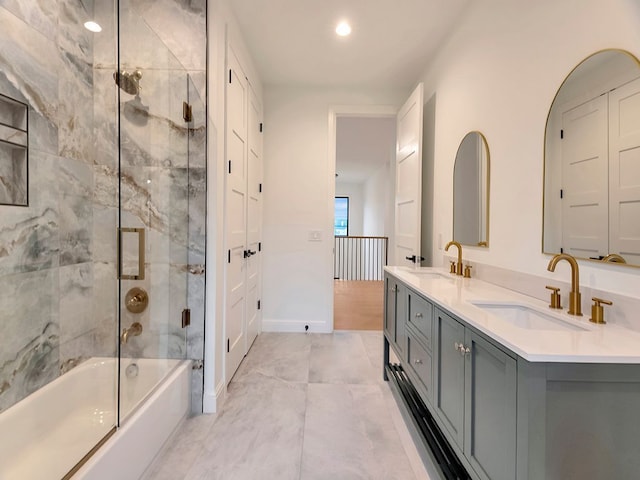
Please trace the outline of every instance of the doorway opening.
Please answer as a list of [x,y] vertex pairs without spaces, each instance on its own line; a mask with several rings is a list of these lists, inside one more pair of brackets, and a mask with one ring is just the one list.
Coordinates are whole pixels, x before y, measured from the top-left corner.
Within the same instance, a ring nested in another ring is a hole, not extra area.
[[346,106],[342,112],[333,112],[333,132],[335,143],[331,151],[335,154],[335,184],[333,204],[334,238],[333,272],[334,278],[334,330],[383,330],[383,270],[388,258],[389,239],[394,229],[393,215],[396,137],[396,112],[394,108],[380,107],[359,108],[351,110]]

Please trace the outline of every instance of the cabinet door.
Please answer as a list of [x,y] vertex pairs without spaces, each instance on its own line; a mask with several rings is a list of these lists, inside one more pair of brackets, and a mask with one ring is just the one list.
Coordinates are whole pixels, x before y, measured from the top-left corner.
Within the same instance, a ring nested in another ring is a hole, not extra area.
[[433,308],[432,304],[424,298],[411,290],[407,288],[407,322],[413,326],[421,337],[421,339],[430,351],[433,348],[432,345]]
[[396,283],[396,309],[395,332],[395,343],[402,360],[406,360],[407,338],[406,326],[407,322],[407,294],[408,290],[402,283]]
[[406,318],[407,288],[401,283],[391,276],[385,276],[385,299],[384,330],[387,338],[402,361],[405,359],[406,343]]
[[479,477],[484,480],[513,480],[516,475],[516,421],[517,381],[516,360],[511,357],[495,346],[467,328],[465,335],[465,346],[469,351],[465,357],[465,411],[464,452]]
[[397,283],[394,278],[387,275],[385,275],[385,295],[384,302],[385,306],[384,317],[384,330],[388,340],[395,343],[396,306],[397,290]]
[[463,325],[448,315],[436,308],[436,326],[435,359],[436,363],[435,374],[436,389],[435,394],[435,408],[445,432],[449,438],[463,448],[464,389],[465,383],[464,369],[465,365],[465,358],[457,347],[463,344],[465,339],[465,329]]

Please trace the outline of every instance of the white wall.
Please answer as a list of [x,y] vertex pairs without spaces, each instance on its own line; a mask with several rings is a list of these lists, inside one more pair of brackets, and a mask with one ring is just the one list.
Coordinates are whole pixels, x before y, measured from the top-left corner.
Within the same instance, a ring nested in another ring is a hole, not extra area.
[[[389,181],[390,177],[390,163],[387,163],[374,172],[365,183],[363,189],[363,236],[389,236],[393,227],[393,183]],[[390,162],[394,160],[391,156]]]
[[349,205],[348,234],[351,236],[363,236],[363,230],[364,199],[363,194],[363,184],[359,183],[349,183],[336,181],[335,186],[335,196],[344,196],[349,197]]
[[[441,234],[446,242],[452,235],[452,180],[454,160],[459,143],[467,132],[478,129],[487,137],[491,158],[489,249],[465,247],[463,256],[469,260],[551,278],[567,280],[569,273],[564,261],[554,274],[545,271],[551,257],[541,254],[544,132],[548,111],[556,91],[574,66],[593,52],[607,48],[623,48],[640,57],[640,3],[634,0],[538,0],[534,2],[522,0],[495,0],[474,3],[419,81],[425,81],[425,99],[437,92],[434,182],[434,263],[441,264],[443,256],[436,239]],[[640,270],[581,262],[581,284],[640,298]]]
[[[304,331],[304,325],[309,325],[311,331],[332,331],[333,301],[333,201],[335,186],[335,164],[329,154],[329,108],[338,105],[401,105],[407,92],[396,92],[333,90],[266,86],[265,91],[264,184],[264,242],[263,329],[269,331]],[[321,231],[321,242],[309,242],[310,230]]]

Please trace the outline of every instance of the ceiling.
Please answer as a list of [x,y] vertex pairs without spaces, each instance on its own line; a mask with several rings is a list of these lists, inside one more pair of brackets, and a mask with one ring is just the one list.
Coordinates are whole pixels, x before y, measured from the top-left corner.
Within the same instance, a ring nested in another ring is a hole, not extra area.
[[336,174],[337,172],[336,182],[345,183],[363,183],[374,173],[395,156],[396,122],[395,117],[338,117],[336,125]]
[[[470,0],[230,0],[230,4],[264,85],[280,85],[326,87],[407,89],[413,86],[443,40]],[[349,37],[338,37],[335,33],[336,24],[343,19],[350,21],[353,31]]]

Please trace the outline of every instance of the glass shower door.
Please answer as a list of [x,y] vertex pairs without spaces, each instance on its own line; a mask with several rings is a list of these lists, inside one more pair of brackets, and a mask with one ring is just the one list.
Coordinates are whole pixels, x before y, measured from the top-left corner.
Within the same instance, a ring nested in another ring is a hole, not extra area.
[[118,73],[114,77],[120,88],[120,216],[119,227],[120,349],[120,422],[125,419],[186,354],[186,330],[183,326],[183,312],[187,307],[189,175],[188,123],[185,119],[187,96],[187,72],[144,18],[144,1],[120,1],[120,61]]

